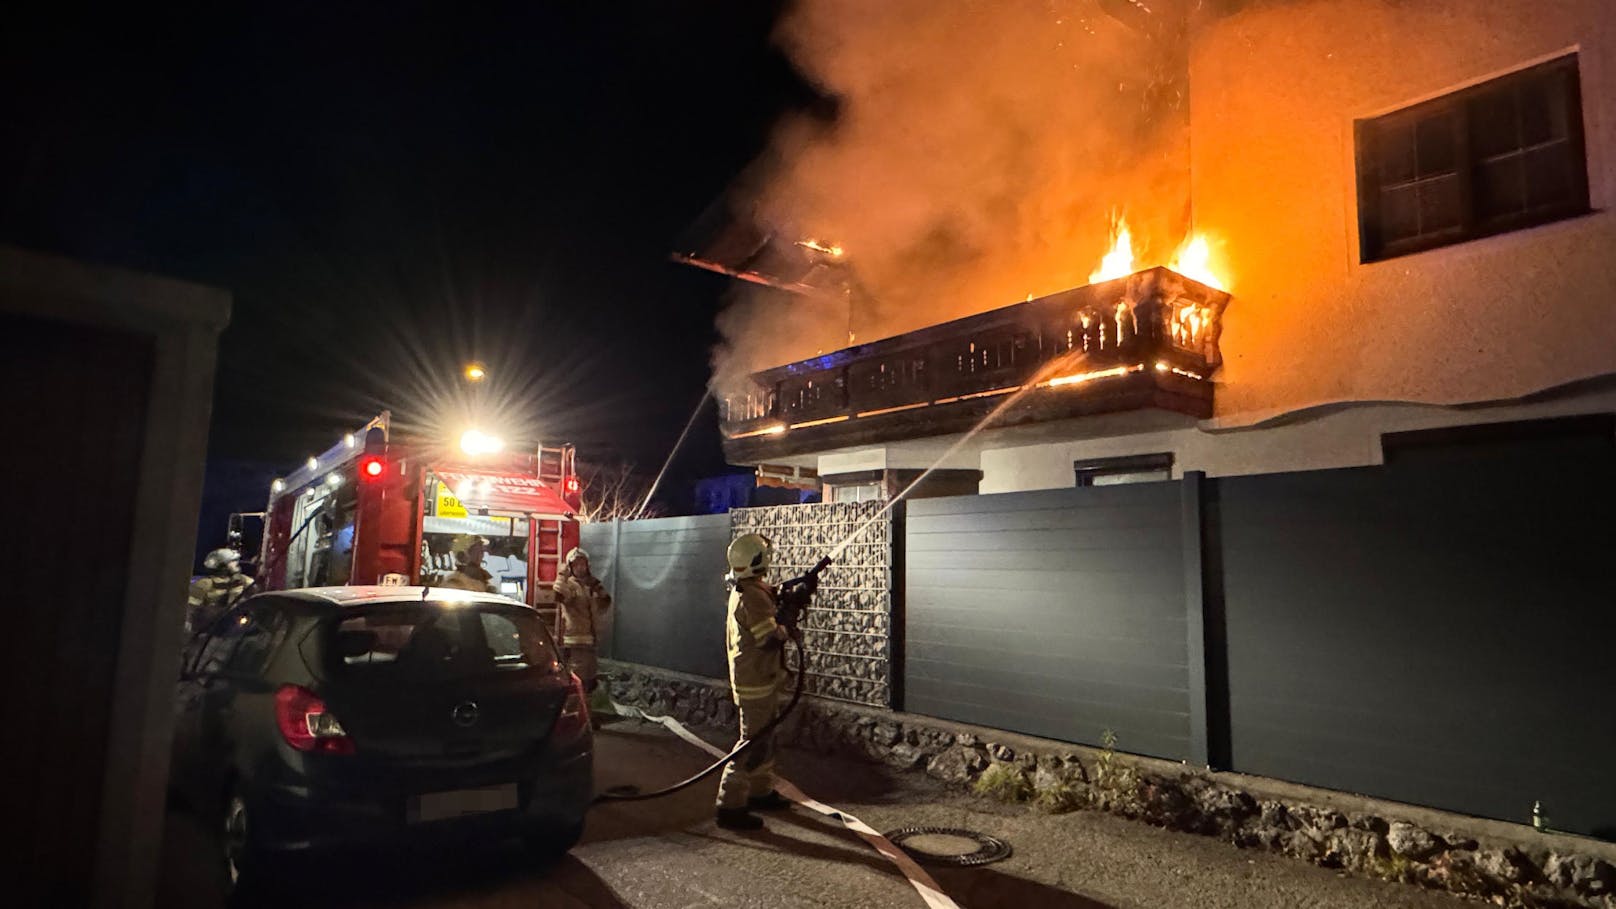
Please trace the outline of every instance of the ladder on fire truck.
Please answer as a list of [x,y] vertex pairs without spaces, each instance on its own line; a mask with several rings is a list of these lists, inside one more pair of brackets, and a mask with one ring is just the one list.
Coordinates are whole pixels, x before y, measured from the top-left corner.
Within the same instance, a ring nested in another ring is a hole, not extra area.
[[[565,553],[563,552],[562,521],[554,519],[536,519],[534,529],[534,550],[532,558],[536,566],[535,579],[551,582],[559,575]],[[570,491],[566,486],[570,478],[575,483],[575,450],[570,446],[549,449],[541,445],[538,449],[538,479],[555,489]],[[546,584],[540,583],[532,600],[553,632],[556,626],[554,595],[552,589]]]

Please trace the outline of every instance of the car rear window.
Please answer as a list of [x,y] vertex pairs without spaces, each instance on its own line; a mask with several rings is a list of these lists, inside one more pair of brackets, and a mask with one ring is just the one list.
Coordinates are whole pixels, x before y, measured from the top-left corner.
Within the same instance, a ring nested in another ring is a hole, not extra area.
[[559,657],[542,622],[535,613],[521,607],[492,604],[447,604],[431,602],[374,606],[346,614],[328,628],[324,664],[337,675],[406,680],[435,680],[514,672],[558,673],[560,669]]

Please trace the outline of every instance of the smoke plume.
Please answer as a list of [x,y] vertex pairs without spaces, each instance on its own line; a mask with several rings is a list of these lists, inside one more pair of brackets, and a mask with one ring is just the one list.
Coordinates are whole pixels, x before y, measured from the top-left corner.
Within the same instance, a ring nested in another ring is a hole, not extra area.
[[721,391],[746,373],[909,330],[1083,284],[1108,245],[1112,216],[1125,214],[1142,260],[1164,259],[1183,237],[1188,215],[1186,106],[1183,59],[1174,41],[1155,42],[1104,13],[1098,0],[801,0],[783,20],[775,38],[802,72],[837,103],[832,123],[804,116],[781,123],[769,151],[742,180],[734,203],[777,237],[812,239],[841,247],[862,292],[808,297],[739,285],[718,324],[725,340],[715,356],[715,383]]

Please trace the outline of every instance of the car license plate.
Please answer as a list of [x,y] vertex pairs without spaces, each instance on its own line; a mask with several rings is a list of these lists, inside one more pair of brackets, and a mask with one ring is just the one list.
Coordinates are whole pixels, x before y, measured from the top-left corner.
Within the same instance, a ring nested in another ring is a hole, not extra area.
[[518,807],[518,786],[513,783],[495,786],[423,794],[410,800],[408,814],[410,823],[423,823],[506,810],[512,810]]

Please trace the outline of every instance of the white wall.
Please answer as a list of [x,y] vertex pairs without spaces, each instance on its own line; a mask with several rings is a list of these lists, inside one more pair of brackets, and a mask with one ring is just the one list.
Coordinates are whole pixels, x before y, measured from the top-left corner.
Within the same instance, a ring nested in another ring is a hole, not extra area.
[[[1198,29],[1191,56],[1192,200],[1194,225],[1214,237],[1217,264],[1227,276],[1234,299],[1225,315],[1221,343],[1226,364],[1217,376],[1216,424],[1248,425],[1285,412],[1341,401],[1411,401],[1445,404],[1511,399],[1560,384],[1616,371],[1616,143],[1616,5],[1607,0],[1293,0],[1258,4]],[[1579,50],[1592,214],[1563,222],[1366,265],[1359,263],[1353,120],[1381,114],[1573,49]]]
[[1408,404],[1383,404],[1324,409],[1263,426],[1220,431],[1197,428],[982,450],[980,458],[982,494],[1074,486],[1074,461],[1167,451],[1174,455],[1174,476],[1193,469],[1215,476],[1365,466],[1382,463],[1381,437],[1383,433],[1595,413],[1616,413],[1616,389],[1552,402],[1461,408]]

